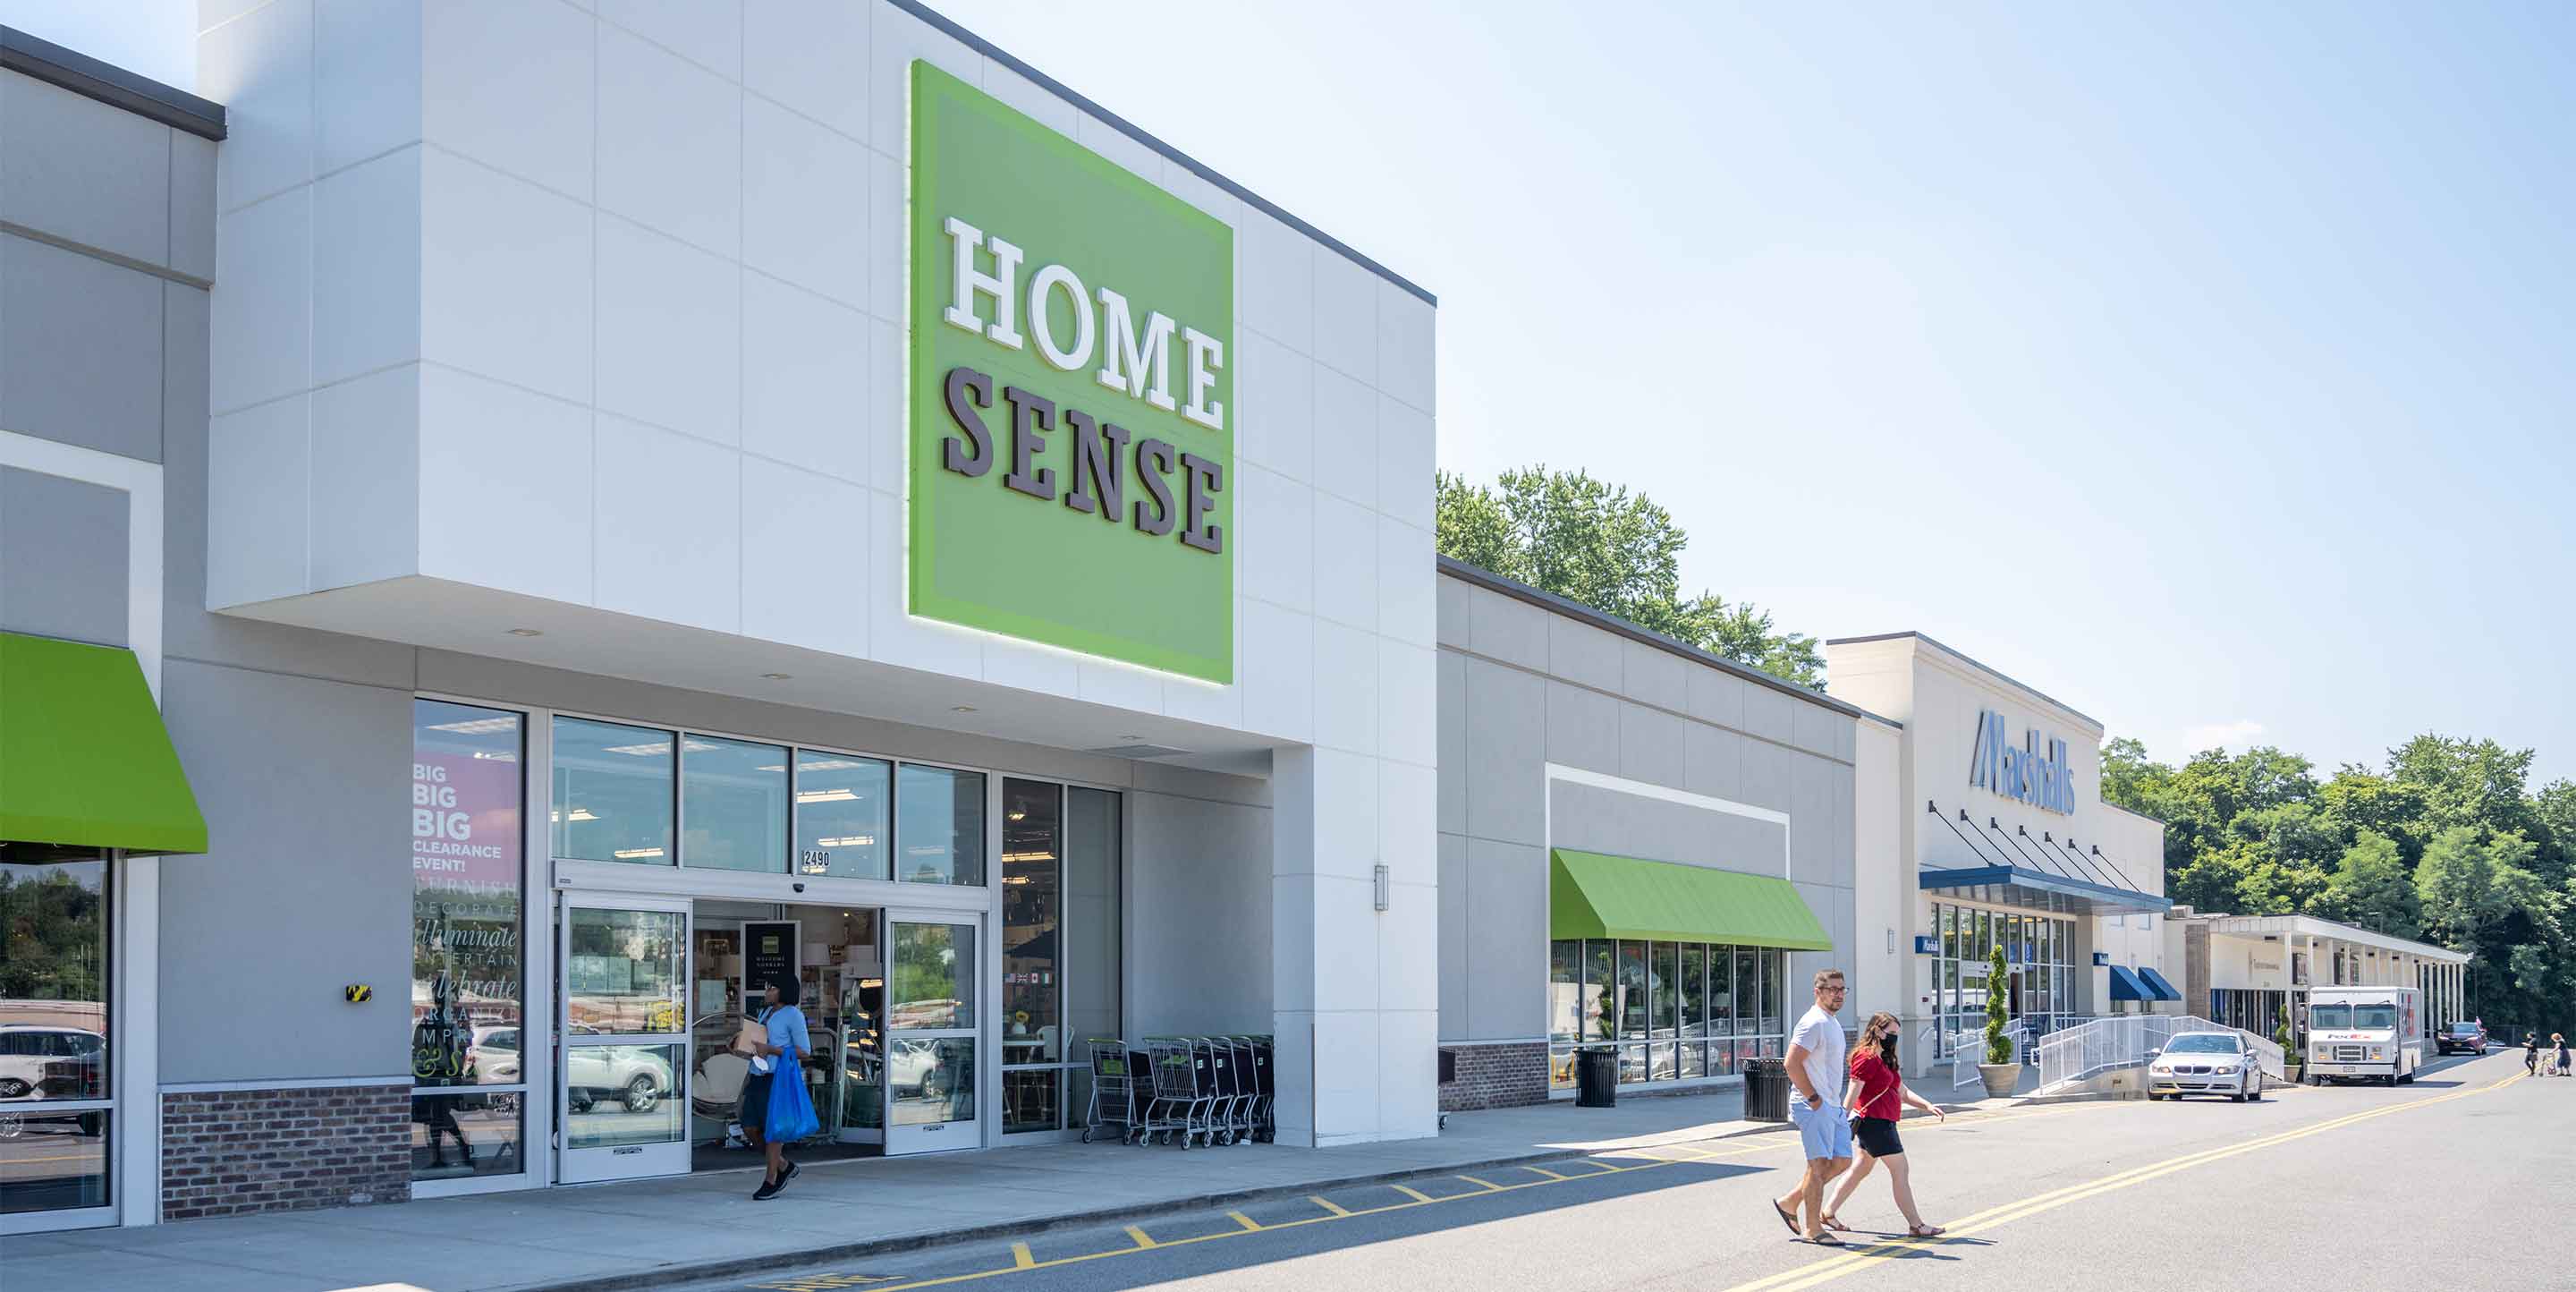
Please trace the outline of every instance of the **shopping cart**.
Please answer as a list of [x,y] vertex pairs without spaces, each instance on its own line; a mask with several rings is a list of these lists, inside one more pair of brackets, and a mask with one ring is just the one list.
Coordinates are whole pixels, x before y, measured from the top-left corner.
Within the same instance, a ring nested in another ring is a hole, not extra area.
[[1145,1040],[1152,1096],[1144,1123],[1137,1128],[1142,1139],[1186,1147],[1205,1130],[1207,1113],[1213,1103],[1202,1067],[1202,1054],[1189,1039],[1180,1037],[1149,1037]]
[[1273,1041],[1271,1036],[1255,1034],[1240,1038],[1249,1044],[1250,1062],[1248,1072],[1253,1093],[1251,1112],[1252,1138],[1259,1143],[1272,1143],[1275,1137],[1275,1090],[1273,1078]]
[[1204,1133],[1204,1142],[1216,1145],[1229,1145],[1235,1142],[1236,1132],[1235,1112],[1244,1098],[1233,1048],[1228,1038],[1216,1036],[1192,1037],[1193,1049],[1204,1057],[1209,1075],[1208,1089],[1211,1101]]
[[1091,1143],[1097,1133],[1116,1126],[1121,1143],[1142,1138],[1140,1104],[1145,1097],[1133,1075],[1134,1057],[1122,1040],[1109,1038],[1088,1038],[1091,1090],[1082,1142]]

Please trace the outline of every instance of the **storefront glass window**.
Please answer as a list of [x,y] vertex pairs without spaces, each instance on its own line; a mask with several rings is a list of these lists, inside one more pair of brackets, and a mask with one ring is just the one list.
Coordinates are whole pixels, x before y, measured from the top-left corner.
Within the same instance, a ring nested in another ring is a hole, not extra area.
[[788,752],[784,747],[690,734],[683,738],[681,758],[682,837],[681,862],[688,867],[778,874],[788,870],[786,839],[789,795]]
[[1651,950],[1650,973],[1652,996],[1650,1023],[1653,1036],[1658,1039],[1670,1039],[1676,1036],[1679,1005],[1679,974],[1678,945],[1671,943],[1654,943]]
[[556,858],[673,865],[672,845],[675,753],[673,732],[572,718],[557,717],[553,723],[553,815],[551,835]]
[[1757,953],[1750,948],[1737,948],[1733,956],[1735,964],[1734,979],[1736,1030],[1738,1035],[1755,1034],[1759,1029],[1759,976],[1756,965]]
[[1068,1117],[1080,1119],[1089,1103],[1088,1051],[1077,1047],[1088,1038],[1121,1037],[1119,894],[1123,801],[1118,793],[1076,786],[1067,788],[1067,826],[1065,838],[1066,930],[1065,993],[1068,1029],[1064,1037],[1066,1058],[1073,1062]]
[[527,1075],[522,1066],[524,719],[517,713],[424,699],[415,701],[411,864],[413,887],[410,1060],[414,1079],[412,1165],[415,1180],[522,1172],[521,1107]]
[[1760,1033],[1765,1037],[1780,1035],[1784,1033],[1782,1007],[1786,965],[1783,958],[1776,955],[1757,954],[1756,959],[1761,968],[1761,1016]]
[[1620,942],[1619,987],[1619,1028],[1622,1039],[1645,1039],[1648,1033],[1648,991],[1647,943]]
[[1605,1041],[1615,1038],[1617,1018],[1615,988],[1615,942],[1595,940],[1584,943],[1583,1015],[1587,1040]]
[[888,990],[890,1022],[895,1029],[919,1031],[968,1030],[976,1026],[975,968],[972,957],[972,939],[961,934],[968,926],[897,922]]
[[898,842],[897,879],[901,881],[966,885],[983,885],[984,825],[984,775],[905,763],[897,771],[896,827]]
[[800,749],[795,760],[795,872],[800,874],[883,880],[891,877],[888,868],[892,766],[885,761]]
[[1730,948],[1716,945],[1708,950],[1708,1036],[1723,1037],[1732,1035],[1735,1029],[1733,986],[1734,958]]
[[1580,980],[1581,942],[1573,940],[1555,940],[1550,944],[1550,982],[1548,1004],[1548,1026],[1551,1043],[1569,1045],[1578,1039],[1581,1019],[1581,989]]
[[110,945],[109,862],[94,855],[26,847],[0,850],[0,1052],[0,1181],[0,1215],[101,1207],[109,1204],[110,1042],[108,1007]]
[[1681,1034],[1686,1040],[1707,1036],[1707,1004],[1706,977],[1709,947],[1698,944],[1682,946],[1680,960]]

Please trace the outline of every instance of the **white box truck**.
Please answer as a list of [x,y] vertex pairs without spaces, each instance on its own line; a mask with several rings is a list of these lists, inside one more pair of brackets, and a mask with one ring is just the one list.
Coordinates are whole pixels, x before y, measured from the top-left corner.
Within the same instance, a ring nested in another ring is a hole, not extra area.
[[2412,1083],[2418,1070],[2427,1062],[2429,1043],[2424,1037],[2421,990],[2394,986],[2316,987],[2310,991],[2307,1024],[2308,1072],[2321,1081],[2377,1081],[2392,1085]]

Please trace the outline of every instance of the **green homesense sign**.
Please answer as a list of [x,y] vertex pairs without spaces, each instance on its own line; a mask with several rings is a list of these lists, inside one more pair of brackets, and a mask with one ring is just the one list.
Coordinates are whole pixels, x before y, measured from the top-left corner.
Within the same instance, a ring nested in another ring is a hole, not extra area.
[[1233,231],[1227,225],[925,62],[912,64],[911,291],[909,401],[909,610],[922,616],[1221,683],[1233,681]]

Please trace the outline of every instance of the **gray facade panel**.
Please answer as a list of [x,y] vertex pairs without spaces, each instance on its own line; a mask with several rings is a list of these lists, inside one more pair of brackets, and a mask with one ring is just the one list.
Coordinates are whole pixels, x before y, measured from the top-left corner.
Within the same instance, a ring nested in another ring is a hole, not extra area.
[[1551,788],[1551,828],[1553,845],[1617,855],[1773,876],[1783,874],[1783,827],[1775,822],[1576,783],[1559,782]]
[[1686,751],[1685,728],[1694,725],[1672,714],[1635,703],[1623,703],[1619,706],[1620,750],[1617,774],[1627,778],[1680,789],[1686,778]]
[[1796,878],[1849,884],[1848,873],[1837,879],[1832,859],[1834,836],[1830,822],[1833,815],[1832,781],[1828,771],[1836,765],[1819,758],[1800,754],[1789,755],[1790,789],[1790,815],[1799,828],[1793,832],[1791,861]]
[[145,273],[16,236],[0,236],[0,427],[146,461],[162,461],[163,281]]
[[15,468],[0,468],[0,630],[119,646],[130,646],[128,616],[130,498],[120,490]]
[[1444,648],[1471,649],[1473,640],[1473,600],[1479,590],[1457,579],[1446,577],[1435,577],[1436,603],[1435,630],[1437,644]]
[[172,130],[169,178],[169,249],[167,263],[172,270],[209,281],[214,277],[216,228],[215,209],[215,142]]
[[1478,932],[1470,918],[1468,860],[1470,843],[1463,835],[1443,833],[1438,837],[1438,916],[1439,1038],[1446,1040],[1470,1039],[1468,947]]
[[1483,588],[1471,588],[1469,598],[1472,648],[1479,654],[1542,672],[1549,668],[1549,635],[1554,616],[1539,608]]
[[1837,756],[1841,743],[1834,732],[1837,727],[1848,727],[1854,720],[1845,715],[1815,705],[1797,704],[1793,700],[1793,741],[1799,748],[1828,757]]
[[[1444,647],[1437,654],[1437,777],[1435,829],[1443,833],[1466,833],[1466,795],[1467,755],[1465,678],[1468,658]],[[1456,585],[1444,579],[1443,589]]]
[[1695,722],[1685,727],[1683,789],[1691,793],[1743,802],[1743,762],[1747,740],[1738,732]]
[[1745,741],[1742,764],[1743,792],[1740,801],[1784,812],[1792,811],[1790,761],[1802,756],[1785,747],[1758,740]]
[[1746,689],[1746,704],[1744,728],[1748,733],[1784,743],[1792,743],[1794,736],[1794,712],[1799,706],[1798,702],[1787,695],[1764,687],[1748,685]]
[[1690,670],[1687,690],[1688,710],[1694,717],[1738,730],[1744,730],[1746,697],[1752,687],[1741,679],[1712,668],[1701,667]]
[[1270,810],[1140,792],[1131,797],[1128,881],[1122,891],[1126,911],[1124,1021],[1129,1035],[1229,1033],[1266,1028],[1273,1007],[1271,835]]
[[1559,681],[1547,681],[1545,705],[1546,725],[1545,753],[1547,761],[1561,765],[1606,773],[1616,773],[1619,748],[1619,701],[1598,692]]
[[1538,844],[1544,842],[1543,764],[1546,751],[1547,682],[1531,674],[1473,657],[1464,661],[1465,754],[1461,771],[1465,806],[1465,832],[1473,836]]
[[[381,1076],[406,1072],[412,881],[407,847],[412,699],[406,692],[173,660],[165,666],[164,715],[209,828],[209,855],[171,860],[161,868],[161,1079],[166,1082]],[[354,1006],[341,998],[346,984],[370,984],[374,999]]]
[[415,650],[407,646],[212,614],[205,609],[207,560],[209,299],[205,291],[175,283],[162,283],[165,364],[158,385],[162,422],[169,428],[164,444],[164,651],[166,656],[380,686],[410,688],[416,682]]
[[1548,670],[1553,676],[1612,693],[1620,692],[1625,677],[1624,654],[1625,640],[1583,622],[1552,615],[1548,620],[1549,659]]
[[170,128],[149,119],[15,72],[0,72],[0,218],[51,236],[149,264],[165,265],[170,247]]
[[1687,675],[1695,666],[1668,651],[1636,641],[1623,641],[1624,693],[1630,699],[1676,712],[1687,711],[1689,689]]
[[1543,847],[1470,838],[1468,852],[1467,1035],[1457,1039],[1488,1040],[1536,1038],[1544,1031],[1548,938],[1548,859]]

